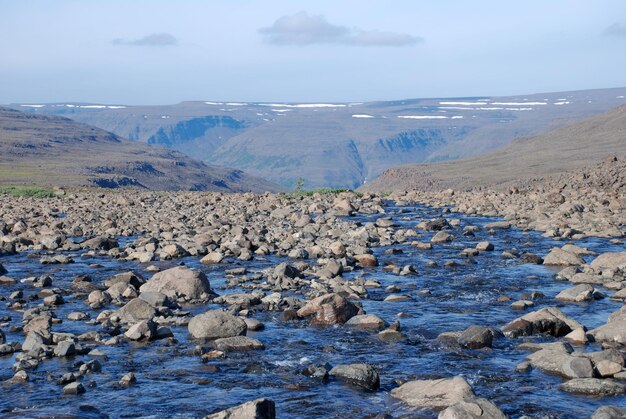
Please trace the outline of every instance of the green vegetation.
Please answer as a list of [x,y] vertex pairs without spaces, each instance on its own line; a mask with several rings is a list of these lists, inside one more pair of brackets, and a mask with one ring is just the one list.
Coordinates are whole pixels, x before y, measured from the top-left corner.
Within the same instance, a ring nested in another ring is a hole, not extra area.
[[48,198],[55,196],[54,192],[52,188],[32,186],[0,186],[0,195],[10,195],[16,197],[25,197]]
[[[327,195],[336,195],[343,192],[354,192],[353,190],[342,188],[321,188],[309,190],[300,190],[299,192],[297,188],[294,192],[289,193],[288,195],[294,197],[309,196],[313,196],[314,194]],[[359,192],[355,192],[358,197],[363,195]]]

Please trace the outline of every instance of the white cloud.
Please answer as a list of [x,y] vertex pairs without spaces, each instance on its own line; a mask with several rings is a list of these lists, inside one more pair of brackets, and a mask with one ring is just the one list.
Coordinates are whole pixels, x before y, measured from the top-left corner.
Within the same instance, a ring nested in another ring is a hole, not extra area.
[[144,46],[174,46],[178,45],[178,39],[172,35],[168,33],[153,33],[137,39],[127,39],[119,38],[112,40],[112,44],[117,45]]
[[408,46],[423,42],[423,38],[401,33],[373,30],[350,29],[344,26],[330,24],[323,15],[310,15],[306,12],[302,11],[293,15],[280,17],[270,26],[258,30],[264,37],[266,42],[277,45],[301,45],[324,44],[338,44],[360,46]]

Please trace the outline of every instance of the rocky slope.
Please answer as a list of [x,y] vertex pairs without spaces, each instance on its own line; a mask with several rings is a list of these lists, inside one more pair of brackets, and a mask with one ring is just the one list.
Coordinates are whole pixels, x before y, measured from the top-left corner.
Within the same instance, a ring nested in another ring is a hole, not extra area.
[[470,159],[435,164],[403,166],[386,170],[379,178],[361,189],[372,191],[427,190],[435,191],[449,188],[462,190],[480,187],[504,188],[508,185],[515,184],[519,186],[529,182],[532,184],[544,177],[565,172],[596,163],[611,155],[621,156],[626,153],[626,106],[621,106],[601,115],[587,119],[582,122],[559,128],[540,136],[518,139],[500,150]]
[[0,107],[0,183],[14,185],[23,184],[77,186],[81,185],[107,187],[135,187],[157,190],[276,191],[281,187],[236,170],[213,166],[194,160],[181,153],[126,140],[108,132],[58,116],[35,115]]
[[305,187],[311,188],[323,186],[355,188],[373,179],[386,169],[402,164],[464,158],[490,151],[507,144],[515,138],[537,134],[604,112],[626,102],[626,88],[524,95],[505,97],[439,98],[360,103],[252,103],[230,102],[187,102],[166,106],[134,106],[67,103],[51,104],[17,104],[16,108],[38,113],[57,114],[110,131],[129,139],[168,147],[215,164],[236,168],[291,187],[299,177],[305,178]]

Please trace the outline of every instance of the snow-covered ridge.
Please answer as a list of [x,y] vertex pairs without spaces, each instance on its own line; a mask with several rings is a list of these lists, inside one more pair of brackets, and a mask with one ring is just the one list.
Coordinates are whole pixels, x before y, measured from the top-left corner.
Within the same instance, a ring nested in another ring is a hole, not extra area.
[[438,103],[441,105],[454,105],[471,106],[486,105],[489,103],[482,101],[477,102],[461,101],[442,101]]
[[449,117],[448,116],[430,115],[401,115],[396,117],[404,119],[449,119]]
[[21,107],[42,108],[47,106],[56,107],[78,108],[87,109],[121,109],[126,108],[126,106],[120,105],[84,105],[62,104],[55,104],[51,105],[39,104],[22,104]]
[[547,105],[547,103],[545,102],[495,102],[491,103],[494,105],[511,106],[530,106],[539,105],[537,106],[543,105]]
[[352,118],[374,118],[374,116],[365,114],[354,114],[353,113]]
[[317,104],[308,103],[304,104],[290,104],[268,103],[258,104],[261,106],[277,107],[286,108],[341,108],[349,106],[345,104],[327,104],[323,103]]

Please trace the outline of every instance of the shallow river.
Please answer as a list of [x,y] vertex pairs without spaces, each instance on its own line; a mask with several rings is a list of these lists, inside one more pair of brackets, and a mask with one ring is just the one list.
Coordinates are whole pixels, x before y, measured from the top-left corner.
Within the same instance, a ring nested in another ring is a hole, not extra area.
[[[86,377],[83,383],[91,382],[85,394],[78,396],[62,395],[62,389],[50,377],[77,370],[74,364],[90,357],[54,358],[42,362],[37,369],[29,372],[30,380],[27,384],[4,385],[0,394],[0,414],[4,417],[197,417],[259,397],[268,397],[276,402],[278,416],[291,418],[332,417],[373,417],[382,412],[395,417],[437,417],[432,411],[411,411],[388,394],[397,385],[394,380],[428,379],[463,375],[473,387],[477,395],[490,399],[510,416],[589,417],[597,407],[607,404],[626,405],[626,396],[599,399],[569,394],[556,388],[563,379],[534,370],[529,373],[517,373],[514,368],[529,353],[515,348],[523,339],[499,339],[491,350],[464,350],[437,345],[436,338],[440,332],[462,330],[471,325],[499,327],[522,314],[510,308],[510,303],[530,291],[541,291],[546,297],[535,301],[535,309],[554,305],[589,328],[601,325],[622,304],[608,299],[578,304],[556,304],[553,297],[571,284],[553,280],[556,270],[501,257],[501,251],[514,248],[544,256],[552,246],[563,245],[531,231],[501,230],[492,236],[483,228],[473,237],[462,237],[464,225],[482,225],[497,219],[465,216],[453,213],[444,216],[461,219],[461,225],[451,230],[457,239],[450,243],[435,245],[433,250],[419,250],[407,244],[393,246],[403,253],[386,256],[384,247],[375,249],[381,266],[343,274],[347,278],[361,277],[379,281],[383,287],[369,290],[370,298],[361,302],[368,313],[379,315],[391,324],[401,311],[407,315],[399,319],[407,339],[399,343],[383,343],[374,333],[362,332],[339,326],[323,328],[309,326],[305,323],[280,323],[275,312],[258,313],[253,315],[265,323],[265,330],[247,334],[262,341],[266,350],[238,353],[204,364],[192,352],[196,343],[188,340],[186,327],[171,327],[178,344],[156,341],[146,344],[124,342],[120,345],[99,347],[107,355],[101,372]],[[10,276],[18,279],[47,273],[53,276],[53,286],[68,289],[75,275],[88,274],[97,283],[117,273],[133,270],[140,272],[148,265],[117,261],[104,257],[83,258],[79,253],[72,253],[76,263],[67,265],[41,265],[37,258],[24,254],[0,258]],[[371,363],[381,374],[381,390],[369,393],[334,380],[324,384],[301,374],[302,367],[311,364],[360,363]],[[273,257],[249,262],[229,261],[218,266],[202,266],[196,256],[172,261],[153,263],[164,268],[183,263],[206,272],[213,288],[220,294],[249,291],[235,288],[226,290],[224,270],[243,265],[252,271],[274,266],[283,260]],[[68,296],[55,313],[64,323],[53,326],[53,331],[79,334],[99,327],[65,319],[71,311],[87,311],[93,319],[99,314],[80,300]],[[388,207],[399,228],[413,228],[420,219],[441,216],[441,211],[421,206],[408,208]],[[459,254],[461,250],[483,240],[491,241],[497,250],[473,258],[473,264]],[[402,277],[383,271],[382,267],[388,260],[399,266],[413,264],[418,271],[417,275]],[[610,245],[607,240],[589,239],[575,243],[597,251],[623,251],[623,245]],[[0,301],[0,317],[11,317],[1,328],[21,324],[21,313],[7,310],[8,301]],[[411,301],[385,302],[385,286],[398,285],[401,294],[411,296]],[[0,358],[0,379],[5,380],[13,376],[14,355]],[[130,370],[135,372],[139,384],[126,389],[117,387],[117,381]],[[27,295],[38,292],[36,288],[20,283],[0,288],[2,296],[21,288]],[[22,333],[7,333],[7,342],[23,341]],[[189,309],[194,313],[221,307],[209,304]],[[349,219],[355,222],[373,221],[377,216],[360,216]],[[428,241],[433,233],[424,233],[415,240]],[[444,262],[457,261],[458,267],[444,268]],[[512,298],[511,302],[497,302],[503,294]],[[536,337],[525,340],[543,342],[552,338]],[[579,350],[598,350],[598,346],[590,345]],[[429,261],[436,261],[439,266],[424,266]]]

